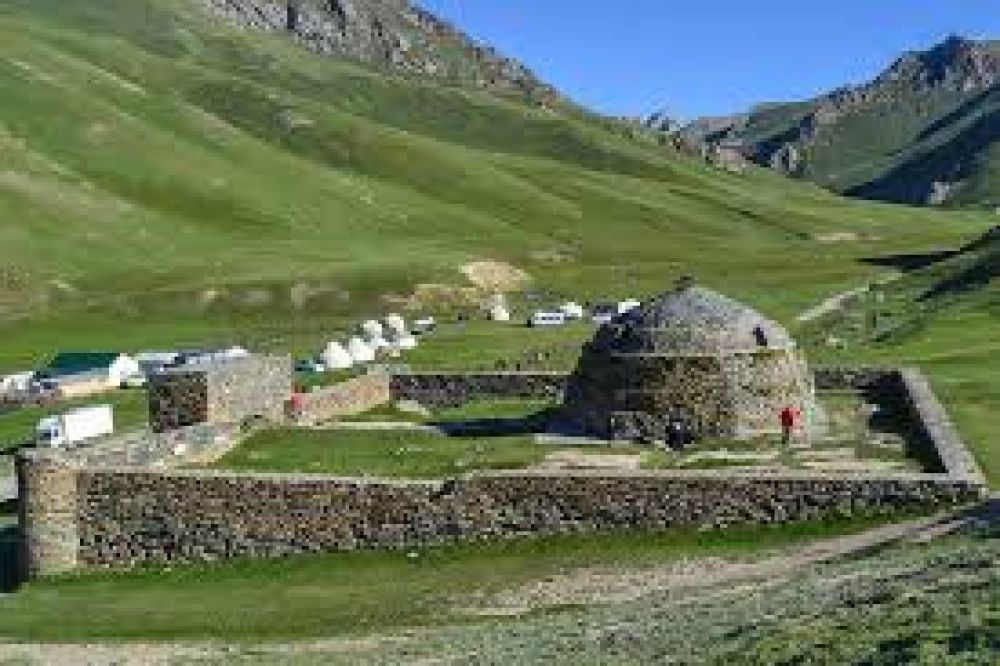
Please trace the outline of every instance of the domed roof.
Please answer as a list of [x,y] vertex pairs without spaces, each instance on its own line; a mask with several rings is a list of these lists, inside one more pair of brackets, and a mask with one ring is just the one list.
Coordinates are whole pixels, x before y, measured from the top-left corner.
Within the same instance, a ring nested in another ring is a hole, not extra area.
[[610,353],[691,356],[714,356],[722,354],[754,351],[767,348],[786,349],[795,346],[793,340],[783,327],[752,309],[723,295],[702,287],[693,285],[683,285],[614,320],[599,331],[592,344],[596,349]]

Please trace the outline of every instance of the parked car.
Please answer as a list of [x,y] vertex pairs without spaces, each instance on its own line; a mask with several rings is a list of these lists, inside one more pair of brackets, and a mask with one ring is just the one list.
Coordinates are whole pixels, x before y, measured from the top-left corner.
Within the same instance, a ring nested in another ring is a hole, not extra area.
[[313,359],[303,359],[295,363],[295,372],[320,374],[327,372],[326,365],[321,360]]
[[416,336],[427,334],[435,330],[437,326],[436,318],[432,317],[424,317],[414,321],[411,328],[411,333]]
[[594,305],[591,311],[591,319],[593,322],[601,325],[609,323],[619,315],[618,303],[609,303],[603,302]]
[[532,314],[525,325],[531,328],[535,328],[561,326],[565,325],[567,321],[566,315],[561,312],[546,312],[540,311]]

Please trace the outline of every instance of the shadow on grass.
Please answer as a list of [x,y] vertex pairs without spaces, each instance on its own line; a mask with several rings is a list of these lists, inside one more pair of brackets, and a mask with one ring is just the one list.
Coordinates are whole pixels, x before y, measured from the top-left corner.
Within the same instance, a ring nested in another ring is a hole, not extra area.
[[482,438],[532,435],[550,432],[557,422],[558,409],[554,408],[548,408],[533,414],[523,417],[505,418],[487,418],[452,421],[431,421],[427,424],[436,428],[449,437],[478,437]]
[[869,265],[886,268],[891,268],[904,271],[913,271],[923,269],[958,255],[961,250],[940,250],[920,253],[887,255],[863,258],[862,262]]
[[895,435],[902,438],[905,448],[904,453],[906,457],[917,462],[925,473],[944,473],[944,467],[933,442],[921,426],[910,413],[909,408],[895,392],[888,393],[883,389],[877,387],[862,391],[863,398],[872,404],[876,405],[880,408],[869,417],[866,426],[871,433],[877,433]]
[[20,563],[20,528],[15,524],[0,527],[0,593],[9,593],[15,591],[23,581]]

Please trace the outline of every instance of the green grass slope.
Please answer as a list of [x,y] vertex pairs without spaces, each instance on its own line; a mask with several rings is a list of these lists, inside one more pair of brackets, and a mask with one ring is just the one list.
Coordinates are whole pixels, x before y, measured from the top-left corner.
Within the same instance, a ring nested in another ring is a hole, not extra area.
[[[1000,483],[1000,446],[996,442],[995,415],[1000,405],[1000,387],[997,383],[1000,319],[1000,238],[995,231],[951,254],[906,272],[899,280],[852,300],[846,308],[809,325],[801,335],[813,344],[813,358],[837,363],[867,361],[879,363],[912,363],[929,372],[936,389],[944,400],[994,486]],[[842,350],[827,347],[832,337],[843,344]]]
[[[379,311],[381,296],[408,293],[417,282],[463,284],[458,268],[474,259],[499,259],[527,271],[543,286],[580,295],[652,291],[684,271],[786,317],[830,289],[872,272],[859,257],[955,243],[983,228],[985,219],[963,214],[948,216],[847,202],[762,172],[732,177],[626,138],[580,115],[530,108],[480,92],[371,69],[306,52],[280,36],[239,32],[214,21],[186,0],[99,0],[84,4],[43,0],[0,1],[0,150],[4,157],[0,183],[0,368],[30,363],[58,346],[133,347],[232,340],[271,341],[319,334],[356,315]],[[848,244],[822,243],[817,238],[844,231],[868,239]]]

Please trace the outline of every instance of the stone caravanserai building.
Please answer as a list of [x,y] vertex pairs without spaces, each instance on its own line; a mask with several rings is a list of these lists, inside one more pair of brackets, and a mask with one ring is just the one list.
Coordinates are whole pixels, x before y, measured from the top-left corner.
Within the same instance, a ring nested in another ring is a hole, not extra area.
[[808,428],[816,408],[814,383],[802,353],[784,328],[738,302],[688,281],[683,281],[674,289],[605,325],[584,348],[581,358],[567,386],[564,416],[589,434],[611,440],[669,440],[668,429],[672,421],[680,421],[693,438],[716,437],[742,439],[781,431],[779,413],[788,406],[799,409]]

